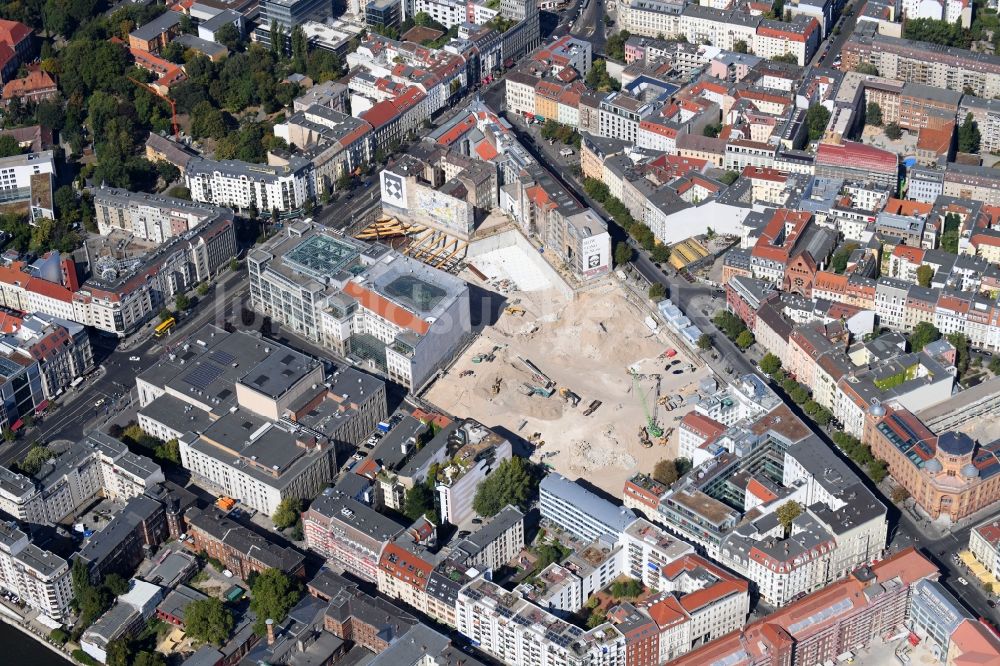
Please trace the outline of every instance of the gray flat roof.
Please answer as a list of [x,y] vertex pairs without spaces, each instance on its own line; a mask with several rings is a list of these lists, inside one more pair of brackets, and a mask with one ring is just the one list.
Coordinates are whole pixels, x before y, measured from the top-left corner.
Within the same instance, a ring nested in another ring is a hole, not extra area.
[[548,474],[542,481],[540,485],[540,492],[548,493],[562,500],[603,525],[615,530],[619,533],[624,531],[637,517],[630,509],[612,503],[598,496],[578,483],[570,480],[557,473],[553,472]]
[[168,11],[151,21],[133,30],[129,35],[145,41],[149,41],[168,31],[181,22],[181,13],[174,11]]

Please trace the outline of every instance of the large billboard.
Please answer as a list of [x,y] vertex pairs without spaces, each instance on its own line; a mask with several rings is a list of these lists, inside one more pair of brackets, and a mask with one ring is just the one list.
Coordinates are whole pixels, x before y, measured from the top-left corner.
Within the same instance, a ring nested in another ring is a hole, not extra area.
[[611,241],[608,233],[601,233],[596,235],[583,238],[581,242],[581,250],[582,272],[585,277],[594,277],[609,272],[611,265]]
[[381,171],[381,197],[383,202],[400,209],[407,209],[406,186],[406,181],[404,177],[388,171]]
[[417,189],[415,205],[416,210],[410,211],[411,215],[417,220],[427,225],[441,230],[449,234],[458,236],[464,239],[468,238],[475,226],[474,207],[466,201],[437,191],[428,187],[421,186]]

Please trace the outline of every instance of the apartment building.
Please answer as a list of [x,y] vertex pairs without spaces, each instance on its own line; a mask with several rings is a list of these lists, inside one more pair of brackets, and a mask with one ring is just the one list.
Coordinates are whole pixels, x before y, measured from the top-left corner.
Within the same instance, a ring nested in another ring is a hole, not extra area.
[[804,66],[810,62],[817,49],[822,38],[822,28],[816,18],[801,15],[794,17],[790,23],[772,19],[763,19],[758,26],[752,40],[752,50],[754,55],[766,58],[772,58],[790,55],[795,56],[797,65]]
[[870,566],[862,567],[834,584],[787,605],[765,618],[751,623],[741,630],[702,646],[679,658],[674,663],[678,666],[692,666],[721,661],[734,664],[789,663],[822,663],[864,646],[891,632],[903,623],[907,616],[911,589],[918,581],[937,578],[937,569],[912,547]]
[[355,118],[327,105],[316,103],[294,113],[283,123],[276,124],[273,129],[275,135],[285,139],[288,144],[304,149],[314,165],[316,196],[320,196],[333,190],[338,179],[371,161],[374,153],[373,130],[370,124],[363,120]]
[[843,141],[838,144],[822,142],[818,145],[815,170],[816,177],[835,178],[865,182],[871,182],[893,188],[897,186],[899,175],[899,157],[894,153],[860,143]]
[[150,548],[158,547],[167,537],[168,533],[163,503],[146,496],[139,496],[129,500],[121,511],[117,514],[100,530],[87,539],[80,550],[70,560],[81,560],[87,568],[92,584],[99,584],[109,573],[116,573],[126,578],[133,573]]
[[276,569],[291,577],[303,577],[305,556],[292,547],[283,547],[230,519],[220,511],[211,507],[203,510],[192,507],[184,515],[188,538],[183,545],[196,553],[216,559],[239,578],[245,580],[253,573],[259,574],[270,569]]
[[625,666],[625,638],[612,624],[605,623],[590,631],[586,631],[540,608],[516,593],[508,592],[492,582],[480,578],[471,582],[460,591],[456,602],[457,629],[486,653],[507,663],[514,663],[526,666],[562,665],[571,666]]
[[411,389],[419,388],[448,360],[470,331],[468,286],[464,281],[377,244],[369,245],[300,221],[248,254],[252,305],[259,312],[342,355],[355,359],[362,366],[379,371]]
[[301,156],[292,155],[284,165],[261,165],[238,161],[216,161],[198,158],[189,160],[185,172],[185,180],[193,201],[231,207],[243,211],[254,210],[265,214],[270,211],[289,212],[302,208],[307,199],[316,197],[315,168],[312,162]]
[[99,234],[106,236],[118,230],[131,234],[137,238],[159,244],[173,237],[183,235],[204,223],[225,213],[217,208],[167,196],[126,191],[102,186],[94,191],[94,204]]
[[617,506],[599,497],[581,485],[553,472],[548,474],[542,481],[540,487],[540,511],[543,518],[585,540],[593,540],[608,533],[616,538],[637,518],[631,510]]
[[58,622],[66,621],[70,614],[70,602],[73,596],[70,568],[66,560],[31,543],[28,535],[19,529],[13,521],[0,523],[0,585],[20,597],[29,607]]
[[444,437],[448,443],[445,455],[448,462],[442,466],[438,474],[435,487],[438,497],[441,521],[456,525],[462,525],[476,516],[473,503],[479,485],[506,460],[513,456],[510,442],[476,421],[466,420],[461,422],[453,422],[439,433],[438,437]]
[[634,35],[642,35],[650,37],[677,35],[679,23],[679,17],[684,8],[686,3],[675,0],[622,0],[618,5],[618,17],[620,26]]
[[404,527],[367,505],[362,503],[338,490],[327,488],[312,503],[302,517],[307,546],[337,565],[366,580],[374,582],[378,579],[378,564],[385,547],[404,531]]
[[224,211],[193,231],[173,238],[152,251],[132,251],[124,260],[115,254],[121,250],[104,238],[89,239],[85,245],[92,276],[80,285],[74,260],[50,253],[31,264],[18,260],[0,268],[0,306],[24,312],[44,313],[124,337],[137,329],[162,309],[175,295],[211,278],[235,256],[236,245],[232,211]]
[[916,83],[953,91],[968,91],[975,96],[989,99],[1000,95],[1000,57],[989,54],[973,52],[969,50],[904,39],[880,33],[877,26],[870,22],[861,22],[845,44],[842,53],[843,62],[842,67],[845,71],[855,69],[859,63],[867,63],[875,66],[882,77]]
[[17,474],[6,468],[0,468],[0,509],[20,521],[36,523],[57,523],[101,494],[116,501],[125,502],[152,490],[165,479],[161,468],[150,459],[131,453],[123,443],[101,432],[92,432],[84,439],[72,444],[58,456],[44,465],[34,477]]
[[969,551],[986,569],[989,573],[995,577],[1000,573],[1000,525],[995,519],[989,519],[981,524],[977,525],[970,531],[969,540]]
[[618,91],[608,95],[600,103],[600,136],[622,140],[633,144],[637,142],[640,122],[654,110],[654,105],[622,91]]
[[56,170],[53,151],[49,150],[14,155],[0,158],[0,204],[7,205],[19,204],[26,205],[33,223],[42,218],[53,219],[55,215],[52,203],[55,190],[55,178]]

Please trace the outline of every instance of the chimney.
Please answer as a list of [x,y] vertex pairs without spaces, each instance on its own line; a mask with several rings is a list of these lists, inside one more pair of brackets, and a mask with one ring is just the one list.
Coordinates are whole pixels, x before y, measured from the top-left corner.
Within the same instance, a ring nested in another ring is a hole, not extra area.
[[274,620],[270,618],[266,619],[267,635],[267,643],[269,646],[273,645],[275,640],[274,629]]

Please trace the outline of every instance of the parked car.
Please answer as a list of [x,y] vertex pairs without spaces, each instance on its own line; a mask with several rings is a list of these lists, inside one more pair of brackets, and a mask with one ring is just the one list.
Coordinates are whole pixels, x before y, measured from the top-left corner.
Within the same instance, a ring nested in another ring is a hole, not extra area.
[[964,586],[968,586],[968,582],[964,577],[960,577],[956,580],[958,580],[958,582]]
[[131,362],[137,362],[141,360],[142,359],[138,356],[132,355],[134,356],[130,356],[128,360]]

